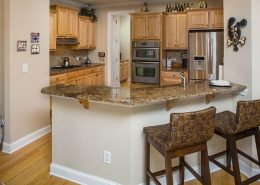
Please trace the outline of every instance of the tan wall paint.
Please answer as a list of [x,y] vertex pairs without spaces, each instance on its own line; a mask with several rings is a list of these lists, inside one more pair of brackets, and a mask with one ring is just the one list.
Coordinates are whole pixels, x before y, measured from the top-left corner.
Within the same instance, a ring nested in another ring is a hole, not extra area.
[[121,59],[124,60],[129,60],[130,58],[130,26],[130,16],[120,16],[120,45]]
[[[106,52],[107,54],[107,16],[108,12],[119,11],[130,10],[134,10],[138,12],[140,12],[142,6],[141,2],[139,6],[112,7],[99,9],[98,8],[96,14],[98,18],[97,27],[97,45],[96,50],[90,51],[89,52],[89,56],[92,60],[99,61],[98,54],[98,52]],[[166,3],[155,3],[149,5],[150,10],[160,12],[165,11],[166,7]],[[208,0],[208,6],[211,7],[222,7],[223,5],[223,1],[221,0]],[[199,0],[192,0],[189,2],[193,2],[195,7],[198,4]],[[106,62],[107,58],[105,58]]]
[[[7,133],[6,142],[11,143],[45,126],[49,123],[49,98],[41,94],[41,88],[49,85],[49,18],[49,1],[45,0],[5,0],[5,80],[5,115],[7,126]],[[30,55],[30,36],[31,32],[40,32],[40,45],[41,53],[38,55]],[[24,52],[16,52],[16,44],[17,40],[28,40],[28,51]],[[29,73],[22,73],[22,63],[29,63]]]
[[4,5],[3,0],[0,0],[0,115],[3,115],[4,113],[4,16]]

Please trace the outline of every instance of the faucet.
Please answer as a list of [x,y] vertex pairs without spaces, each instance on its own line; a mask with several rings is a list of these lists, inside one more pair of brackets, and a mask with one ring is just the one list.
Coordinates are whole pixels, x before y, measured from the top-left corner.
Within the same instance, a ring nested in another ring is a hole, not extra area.
[[180,72],[179,77],[181,78],[184,89],[186,88],[186,79],[184,73],[185,72]]

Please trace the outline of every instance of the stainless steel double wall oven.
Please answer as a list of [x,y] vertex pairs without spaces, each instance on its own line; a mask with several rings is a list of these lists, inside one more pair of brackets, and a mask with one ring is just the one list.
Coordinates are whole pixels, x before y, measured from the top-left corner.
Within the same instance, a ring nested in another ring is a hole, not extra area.
[[133,73],[133,82],[136,83],[138,82],[143,83],[159,83],[159,76],[160,70],[159,72],[160,66],[160,41],[133,41],[132,45],[132,49],[133,55],[132,53]]

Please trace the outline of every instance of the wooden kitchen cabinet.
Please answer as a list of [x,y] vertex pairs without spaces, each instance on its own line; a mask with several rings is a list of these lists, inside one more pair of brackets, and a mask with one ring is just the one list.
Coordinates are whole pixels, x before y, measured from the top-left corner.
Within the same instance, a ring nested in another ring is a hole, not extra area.
[[211,28],[222,29],[223,29],[224,25],[224,23],[223,10],[213,10],[211,11],[210,12],[210,20]]
[[224,25],[223,10],[219,9],[206,9],[202,10],[200,9],[198,10],[189,10],[187,14],[188,18],[187,17],[188,23],[188,28],[189,30],[204,29],[223,29]]
[[94,85],[99,86],[103,86],[104,84],[104,67],[102,66],[98,67],[92,68],[88,70],[87,71],[86,82],[86,86],[90,86]]
[[72,85],[77,85],[77,72],[71,72],[67,73],[67,84]]
[[56,46],[57,30],[57,12],[52,10],[50,12],[49,27],[49,49],[52,50],[56,50]]
[[[177,71],[162,71],[162,81],[163,85],[170,85],[181,84],[182,82],[182,81],[179,75],[181,73]],[[186,71],[185,70],[184,75],[186,79],[187,82],[188,80],[188,72]]]
[[98,66],[92,68],[75,71],[62,74],[58,75],[51,76],[50,79],[50,85],[62,84],[77,85],[82,87],[94,85],[101,86],[105,85],[104,84],[104,66]]
[[73,49],[94,49],[96,46],[96,23],[91,21],[91,18],[83,16],[79,16],[78,23],[79,27],[78,28],[78,38],[79,44]]
[[120,64],[120,82],[123,82],[128,80],[129,76],[129,62],[127,59],[126,61],[122,61]]
[[161,39],[161,13],[134,13],[132,14],[131,15],[131,36],[132,40],[149,39]]
[[86,81],[86,85],[89,86],[93,86],[93,85],[97,86],[101,86],[104,85],[103,74],[103,72],[97,72],[95,73],[94,73],[87,75]]
[[55,7],[57,11],[57,25],[58,29],[57,36],[60,37],[73,38],[77,38],[78,34],[78,10],[71,9],[63,7]]
[[67,82],[66,74],[62,74],[58,75],[55,75],[50,77],[50,85],[62,84],[66,84]]
[[184,13],[175,14],[169,13],[171,14],[165,14],[163,18],[164,18],[164,49],[187,49],[188,47],[188,41],[187,22],[187,15]]

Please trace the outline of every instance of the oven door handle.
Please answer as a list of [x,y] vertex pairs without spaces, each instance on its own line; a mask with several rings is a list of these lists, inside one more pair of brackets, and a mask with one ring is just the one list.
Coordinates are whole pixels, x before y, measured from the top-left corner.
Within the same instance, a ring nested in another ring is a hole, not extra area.
[[133,63],[140,64],[159,64],[159,62],[141,62],[133,61]]

